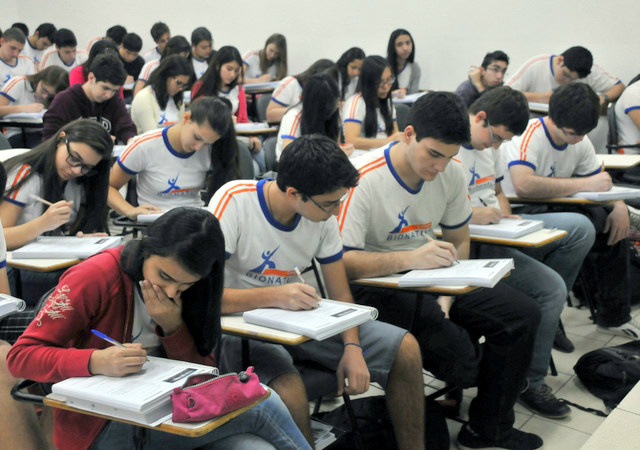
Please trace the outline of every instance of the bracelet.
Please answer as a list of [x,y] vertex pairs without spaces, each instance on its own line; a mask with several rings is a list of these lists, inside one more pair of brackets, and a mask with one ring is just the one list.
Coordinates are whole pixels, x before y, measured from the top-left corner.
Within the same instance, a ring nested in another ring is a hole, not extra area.
[[361,345],[354,342],[346,342],[348,343],[344,343],[343,347],[345,347],[345,348],[350,345],[356,346],[356,347],[360,348],[363,352],[364,354],[365,350],[364,347]]

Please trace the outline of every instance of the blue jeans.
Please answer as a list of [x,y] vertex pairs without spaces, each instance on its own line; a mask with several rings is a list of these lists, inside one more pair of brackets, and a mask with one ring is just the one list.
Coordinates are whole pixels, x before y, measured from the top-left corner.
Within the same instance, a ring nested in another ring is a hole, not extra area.
[[567,236],[540,248],[532,249],[483,244],[472,247],[472,255],[474,251],[478,258],[514,258],[515,269],[503,282],[531,297],[539,304],[541,313],[541,321],[535,338],[532,358],[527,375],[530,386],[536,387],[542,384],[549,368],[550,357],[558,322],[568,294],[578,274],[583,260],[593,244],[595,237],[595,230],[589,220],[580,214],[570,213],[546,213],[548,214],[522,215],[524,219],[543,220],[546,227],[554,227],[568,232]]
[[[158,450],[169,449],[176,450],[200,448],[204,450],[224,450],[228,449],[241,450],[264,450],[283,449],[287,450],[310,449],[309,445],[293,421],[288,411],[277,394],[272,390],[269,398],[229,422],[201,437],[187,437],[154,430],[148,430],[147,438],[143,446],[144,450]],[[138,427],[120,422],[110,421],[105,427],[91,447],[91,450],[112,450],[116,449],[125,450],[134,448],[134,432]]]

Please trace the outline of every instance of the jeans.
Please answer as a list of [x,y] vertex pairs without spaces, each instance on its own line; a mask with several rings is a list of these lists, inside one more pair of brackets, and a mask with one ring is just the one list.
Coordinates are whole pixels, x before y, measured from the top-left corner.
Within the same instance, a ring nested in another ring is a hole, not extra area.
[[[310,449],[309,445],[293,421],[288,411],[277,394],[272,389],[270,397],[261,403],[225,424],[200,437],[187,437],[149,429],[142,449],[147,450],[160,450],[169,449],[176,450],[202,448],[208,450],[232,449],[237,450],[264,450],[283,449],[287,450]],[[134,434],[138,427],[120,422],[110,421],[105,427],[91,447],[91,450],[125,450],[134,448]]]
[[[445,381],[465,387],[476,384],[479,392],[470,405],[469,422],[473,430],[490,439],[498,439],[513,427],[514,419],[513,406],[524,384],[526,371],[530,365],[534,339],[540,320],[540,309],[534,300],[501,282],[492,289],[482,289],[456,297],[450,311],[450,320],[446,319],[433,296],[395,289],[383,289],[353,286],[353,292],[358,302],[374,306],[379,309],[379,319],[410,330],[420,343],[424,367]],[[477,342],[481,336],[485,336],[485,343],[480,351]],[[417,321],[414,317],[418,300],[421,307]]]

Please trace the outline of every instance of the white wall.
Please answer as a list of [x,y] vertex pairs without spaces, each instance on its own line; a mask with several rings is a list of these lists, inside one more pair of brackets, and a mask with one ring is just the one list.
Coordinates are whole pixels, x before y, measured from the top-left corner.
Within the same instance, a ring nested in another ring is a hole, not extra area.
[[242,52],[262,47],[267,36],[274,32],[281,32],[287,36],[290,73],[297,73],[322,56],[336,60],[343,51],[352,46],[360,46],[369,54],[385,54],[389,33],[396,28],[407,28],[412,34],[416,43],[417,59],[422,68],[421,89],[454,89],[465,78],[470,65],[479,65],[486,51],[502,49],[511,57],[510,75],[529,57],[543,53],[559,53],[573,45],[583,45],[592,51],[595,61],[626,83],[640,71],[640,28],[636,25],[640,14],[640,0],[539,0],[532,2],[513,0],[453,0],[436,2],[427,0],[351,0],[260,0],[157,0],[151,1],[113,0],[100,2],[93,0],[3,0],[1,28],[5,29],[14,21],[23,21],[33,30],[40,22],[51,21],[57,26],[73,29],[82,48],[93,37],[104,34],[108,27],[118,23],[139,34],[144,40],[143,51],[154,46],[148,30],[156,20],[166,21],[174,35],[181,34],[189,39],[191,31],[198,26],[207,26],[214,36],[214,46],[235,45]]

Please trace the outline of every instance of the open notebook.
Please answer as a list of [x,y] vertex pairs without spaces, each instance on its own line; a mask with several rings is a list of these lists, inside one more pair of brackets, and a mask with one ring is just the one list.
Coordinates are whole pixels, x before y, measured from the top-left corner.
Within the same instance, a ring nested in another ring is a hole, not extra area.
[[474,235],[495,237],[508,238],[517,238],[534,232],[543,228],[544,226],[544,222],[539,220],[530,220],[520,219],[502,218],[499,223],[483,225],[475,224],[469,224],[469,232]]
[[0,294],[0,319],[1,319],[16,312],[19,312],[24,310],[26,306],[24,300],[11,296],[7,294]]
[[34,241],[12,252],[13,259],[42,259],[53,258],[70,259],[74,258],[83,259],[93,255],[108,248],[116,247],[122,243],[122,237],[117,236],[87,237],[57,236],[41,236]]
[[508,273],[514,268],[514,261],[510,258],[502,258],[500,259],[479,259],[461,260],[452,266],[425,270],[413,270],[402,276],[399,280],[399,287],[415,287],[436,285],[449,286],[465,285],[487,287],[493,287]]

